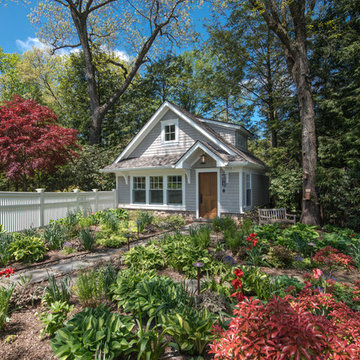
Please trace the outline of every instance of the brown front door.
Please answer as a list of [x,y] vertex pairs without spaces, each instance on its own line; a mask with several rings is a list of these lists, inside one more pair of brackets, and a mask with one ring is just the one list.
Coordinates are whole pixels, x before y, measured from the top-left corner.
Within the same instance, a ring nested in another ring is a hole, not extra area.
[[209,218],[213,218],[217,216],[217,172],[206,172],[204,173],[199,173],[199,180],[198,184],[199,188],[198,190],[199,196],[199,217]]

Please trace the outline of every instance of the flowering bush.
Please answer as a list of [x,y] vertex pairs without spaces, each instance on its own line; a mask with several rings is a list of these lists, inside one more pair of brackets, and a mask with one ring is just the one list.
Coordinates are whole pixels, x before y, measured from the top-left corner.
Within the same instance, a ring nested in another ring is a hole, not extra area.
[[313,260],[320,265],[325,266],[330,268],[339,267],[343,267],[349,269],[354,269],[353,264],[353,259],[349,256],[342,253],[336,249],[330,246],[326,246],[326,247],[318,251],[314,256]]
[[11,274],[14,274],[14,269],[10,268],[6,269],[2,271],[0,271],[0,277],[5,276],[6,278],[10,277]]
[[232,286],[234,287],[235,291],[231,296],[232,297],[236,297],[239,302],[243,300],[244,297],[242,292],[241,290],[242,284],[241,279],[243,276],[243,271],[239,269],[235,269],[234,272],[234,273],[236,277],[233,281],[232,279]]
[[[217,327],[216,333],[219,337],[210,347],[215,359],[341,359],[356,359],[360,351],[359,333],[360,329],[360,316],[342,303],[334,300],[331,295],[321,293],[314,295],[310,294],[308,290],[304,290],[296,297],[288,295],[284,298],[273,297],[265,306],[258,299],[246,298],[235,307],[234,316],[228,330],[222,331]],[[326,309],[326,315],[318,315],[319,309]]]
[[260,244],[256,233],[252,233],[247,237],[246,241],[248,242],[247,252],[246,250],[251,265],[258,266],[262,261],[262,254],[263,250],[261,244]]

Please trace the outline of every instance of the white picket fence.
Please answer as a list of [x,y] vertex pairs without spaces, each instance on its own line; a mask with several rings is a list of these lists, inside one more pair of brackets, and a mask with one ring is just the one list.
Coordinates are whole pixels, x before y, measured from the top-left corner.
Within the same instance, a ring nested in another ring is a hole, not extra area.
[[41,227],[49,224],[50,220],[54,220],[65,217],[70,212],[81,210],[90,212],[94,212],[108,208],[116,208],[117,202],[116,191],[98,191],[95,189],[90,192],[81,192],[76,189],[73,193],[44,192],[44,189],[37,189],[36,193],[22,192],[0,192],[0,223],[6,231],[11,232],[24,230],[33,227]]

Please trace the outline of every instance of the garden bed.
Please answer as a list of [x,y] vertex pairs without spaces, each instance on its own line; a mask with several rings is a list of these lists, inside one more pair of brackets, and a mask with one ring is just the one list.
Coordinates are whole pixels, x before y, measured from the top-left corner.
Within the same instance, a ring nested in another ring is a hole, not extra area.
[[[190,228],[189,235],[177,233],[150,240],[146,246],[137,246],[109,263],[102,263],[92,269],[81,270],[71,286],[67,286],[64,279],[58,281],[58,290],[45,290],[45,295],[34,288],[26,292],[37,294],[33,304],[29,300],[19,308],[16,303],[12,305],[9,322],[4,325],[0,333],[0,359],[54,359],[54,351],[68,359],[79,358],[68,355],[75,349],[84,351],[84,359],[100,358],[108,350],[117,357],[144,358],[149,350],[153,360],[163,357],[165,351],[187,359],[200,356],[211,359],[214,352],[224,359],[227,350],[233,351],[248,337],[246,328],[239,327],[238,334],[244,334],[235,341],[227,328],[228,322],[237,320],[232,313],[238,303],[242,312],[248,313],[247,306],[252,306],[268,327],[252,329],[252,333],[258,333],[258,337],[253,339],[254,344],[266,336],[271,326],[278,326],[300,340],[291,351],[306,351],[306,342],[312,357],[320,351],[325,360],[337,351],[353,359],[360,347],[358,337],[350,334],[360,333],[360,284],[358,247],[360,236],[350,230],[328,229],[324,232],[301,224],[285,228],[274,225],[257,226],[247,221],[240,227],[229,219],[215,219],[212,224]],[[104,321],[107,325],[98,330],[120,326],[121,337],[115,330],[110,334],[111,344],[94,340],[95,333],[88,335],[89,343],[82,343],[83,331],[80,324],[91,320],[94,328]],[[325,298],[330,307],[338,307],[337,316],[329,314],[316,313],[316,306],[306,307],[309,300],[321,305]],[[317,322],[319,345],[313,346],[312,330],[300,335],[309,320]],[[283,315],[272,318],[269,312],[276,301]],[[197,295],[197,269],[193,263],[200,265],[201,283],[201,295]],[[62,311],[63,315],[55,328],[48,318]],[[47,332],[40,341],[40,333],[46,324]],[[281,349],[285,344],[280,336],[277,346]],[[300,328],[291,327],[299,321],[303,323]],[[59,311],[52,309],[53,304],[60,306]],[[44,314],[41,322],[36,312]],[[74,338],[67,338],[67,332],[74,334]],[[66,301],[61,304],[57,303],[59,297]],[[250,299],[260,299],[259,304]],[[125,341],[117,345],[120,338]],[[140,350],[147,350],[139,355]],[[250,350],[252,345],[246,344]]]

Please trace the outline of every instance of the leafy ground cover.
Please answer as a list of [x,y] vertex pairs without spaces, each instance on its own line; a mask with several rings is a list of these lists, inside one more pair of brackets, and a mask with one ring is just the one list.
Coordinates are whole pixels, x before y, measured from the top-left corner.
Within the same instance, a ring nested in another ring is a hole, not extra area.
[[[320,230],[300,224],[284,228],[274,225],[257,226],[247,220],[240,226],[230,219],[214,219],[212,224],[191,227],[188,236],[176,231],[148,242],[146,246],[136,246],[111,263],[101,264],[94,269],[79,271],[75,280],[49,278],[46,287],[37,291],[25,280],[8,291],[0,287],[0,314],[4,320],[0,336],[2,343],[0,357],[5,359],[15,358],[37,359],[41,351],[50,359],[161,359],[165,354],[187,358],[250,359],[357,359],[360,352],[360,283],[358,253],[360,235],[348,229],[333,228]],[[155,222],[164,223],[164,219],[155,221],[149,212],[131,220],[124,212],[115,227],[113,215],[91,215],[98,223],[90,224],[94,220],[83,217],[81,222],[90,228],[96,226],[100,234],[105,229],[113,234],[120,234],[125,230],[138,232],[136,220],[144,219],[144,230]],[[67,235],[82,229],[72,215],[53,226],[70,224]],[[193,265],[197,260],[201,262],[201,294],[197,296],[197,282],[198,268]],[[86,241],[98,244],[99,234]],[[33,352],[21,352],[25,342]],[[33,336],[27,335],[26,325],[33,330]],[[11,267],[3,276],[12,276]]]

